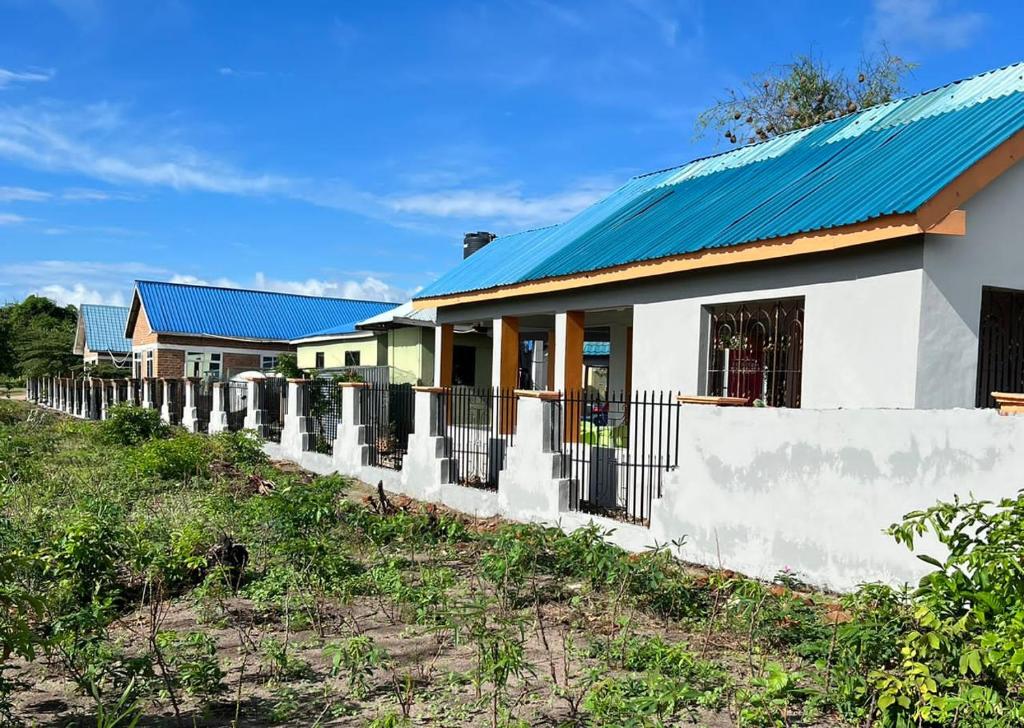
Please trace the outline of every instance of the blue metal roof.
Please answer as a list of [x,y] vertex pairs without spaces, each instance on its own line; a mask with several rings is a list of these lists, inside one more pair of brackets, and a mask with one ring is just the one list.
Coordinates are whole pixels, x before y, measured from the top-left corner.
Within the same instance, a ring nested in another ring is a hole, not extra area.
[[85,336],[85,344],[91,351],[102,353],[108,352],[119,353],[126,353],[132,351],[131,341],[124,336],[129,312],[128,307],[90,304],[81,304],[79,314],[82,319]]
[[136,281],[136,291],[144,308],[151,328],[156,332],[270,341],[290,341],[307,335],[311,332],[346,327],[350,330],[361,320],[394,307],[396,303],[307,296],[274,292],[145,281]]
[[610,342],[604,341],[585,341],[583,347],[583,356],[608,356],[610,353]]
[[897,101],[674,168],[637,177],[563,224],[499,237],[417,294],[417,299],[458,293],[588,271],[857,223],[886,215],[914,212],[966,169],[1024,127],[1024,64],[1018,64]]

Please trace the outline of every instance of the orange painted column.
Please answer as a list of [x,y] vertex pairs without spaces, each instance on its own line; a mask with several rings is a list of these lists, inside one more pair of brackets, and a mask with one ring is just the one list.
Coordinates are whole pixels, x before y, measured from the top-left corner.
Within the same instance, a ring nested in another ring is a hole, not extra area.
[[[582,399],[583,389],[583,351],[585,332],[585,313],[581,311],[567,311],[565,315],[565,328],[560,356],[562,365],[562,388],[565,396],[578,401]],[[575,442],[579,439],[581,410],[579,404],[569,404],[565,409],[564,437],[567,442]]]
[[514,397],[512,393],[518,386],[518,380],[520,353],[519,321],[517,317],[506,316],[500,319],[499,354],[499,378],[498,385],[501,391],[499,399],[498,418],[499,432],[505,434],[515,432],[516,416],[516,406]]
[[444,324],[439,327],[439,334],[436,340],[437,351],[436,358],[436,375],[435,386],[448,387],[452,386],[454,337],[454,324]]

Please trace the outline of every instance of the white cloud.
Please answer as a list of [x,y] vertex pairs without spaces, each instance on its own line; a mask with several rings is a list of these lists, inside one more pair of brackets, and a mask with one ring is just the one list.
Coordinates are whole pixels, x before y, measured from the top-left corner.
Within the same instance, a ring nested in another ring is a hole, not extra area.
[[37,106],[0,108],[0,157],[51,171],[74,172],[105,181],[240,195],[264,194],[287,187],[289,180],[269,174],[251,174],[239,171],[227,164],[204,155],[191,148],[156,139],[139,125],[131,125],[123,119],[118,108],[108,104],[98,104],[75,110]]
[[0,300],[16,300],[30,293],[47,296],[62,304],[103,303],[122,306],[130,294],[133,280],[137,278],[159,278],[169,275],[168,270],[137,262],[110,263],[97,261],[39,260],[16,263],[0,264]]
[[79,306],[84,303],[89,304],[102,304],[123,306],[127,303],[125,296],[121,292],[104,293],[99,290],[89,288],[81,284],[76,284],[69,288],[62,285],[52,284],[31,291],[31,293],[49,298],[60,306],[72,305]]
[[0,225],[16,225],[25,222],[28,218],[12,213],[0,213]]
[[9,202],[20,201],[37,202],[46,200],[50,198],[51,194],[47,192],[30,188],[20,187],[0,186],[0,202]]
[[877,40],[896,46],[907,44],[923,47],[946,49],[957,49],[970,46],[988,19],[984,13],[973,11],[956,11],[952,3],[944,0],[874,0],[874,9],[871,21],[871,32]]
[[42,70],[17,72],[2,68],[0,68],[0,89],[3,89],[10,85],[18,83],[35,82],[45,82],[50,80],[54,75],[54,71],[50,70]]
[[577,188],[543,196],[525,196],[517,189],[461,189],[396,196],[388,199],[387,203],[394,212],[446,218],[459,218],[487,223],[497,223],[509,225],[516,228],[546,225],[564,221],[608,193],[609,188],[602,185],[585,184]]
[[245,288],[303,295],[366,300],[403,302],[410,296],[408,291],[391,285],[373,276],[366,276],[359,280],[325,280],[310,278],[299,281],[278,280],[269,278],[262,272],[257,272],[250,283],[245,284],[226,277],[214,278],[202,278],[191,275],[175,275],[170,278],[170,282],[231,288]]

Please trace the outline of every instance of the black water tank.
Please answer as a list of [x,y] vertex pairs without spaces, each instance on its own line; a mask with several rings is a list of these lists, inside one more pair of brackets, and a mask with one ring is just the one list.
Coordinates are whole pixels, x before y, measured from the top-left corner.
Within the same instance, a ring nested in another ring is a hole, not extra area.
[[465,233],[464,240],[464,259],[481,249],[495,239],[496,235],[492,233],[483,231]]

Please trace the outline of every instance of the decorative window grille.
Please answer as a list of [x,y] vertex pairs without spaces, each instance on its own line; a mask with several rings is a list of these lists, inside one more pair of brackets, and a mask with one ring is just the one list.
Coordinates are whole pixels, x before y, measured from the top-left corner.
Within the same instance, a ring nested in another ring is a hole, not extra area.
[[797,408],[801,403],[804,303],[802,298],[754,301],[708,307],[710,326],[706,393],[713,396],[734,396],[760,402],[767,406]]

